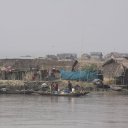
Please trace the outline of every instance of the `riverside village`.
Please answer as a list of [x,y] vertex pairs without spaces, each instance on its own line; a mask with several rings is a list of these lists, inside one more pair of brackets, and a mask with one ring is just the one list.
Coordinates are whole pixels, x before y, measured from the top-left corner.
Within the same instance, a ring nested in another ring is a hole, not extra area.
[[93,92],[97,93],[101,92],[103,93],[107,93],[128,94],[128,53],[122,53],[112,52],[108,54],[104,55],[100,52],[92,52],[88,54],[86,52],[79,57],[78,58],[77,54],[71,53],[63,53],[55,55],[47,55],[43,57],[34,58],[28,55],[17,58],[6,58],[0,59],[0,94],[30,94],[34,95],[40,94],[38,95],[69,96],[82,96]]

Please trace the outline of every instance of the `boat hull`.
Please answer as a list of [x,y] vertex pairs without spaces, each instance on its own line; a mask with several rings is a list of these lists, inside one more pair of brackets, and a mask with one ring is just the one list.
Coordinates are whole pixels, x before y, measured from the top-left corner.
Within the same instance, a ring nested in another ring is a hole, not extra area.
[[57,96],[70,97],[78,97],[83,96],[89,93],[90,92],[77,93],[63,93],[65,94],[57,93],[50,93],[40,92],[36,92],[39,94],[45,96]]

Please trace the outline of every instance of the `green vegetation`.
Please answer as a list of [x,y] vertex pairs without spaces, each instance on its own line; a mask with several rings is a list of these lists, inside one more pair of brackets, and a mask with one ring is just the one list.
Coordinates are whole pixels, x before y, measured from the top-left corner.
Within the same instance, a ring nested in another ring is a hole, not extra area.
[[96,64],[87,64],[89,65],[85,65],[82,69],[83,71],[86,70],[92,71],[96,71],[98,68]]

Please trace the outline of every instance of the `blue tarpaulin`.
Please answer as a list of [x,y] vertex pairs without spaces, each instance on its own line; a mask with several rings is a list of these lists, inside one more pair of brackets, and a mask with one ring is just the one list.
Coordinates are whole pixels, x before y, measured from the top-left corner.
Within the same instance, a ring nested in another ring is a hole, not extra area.
[[61,78],[65,80],[78,80],[87,81],[91,81],[98,78],[97,72],[95,71],[68,71],[62,70],[60,71],[61,75]]

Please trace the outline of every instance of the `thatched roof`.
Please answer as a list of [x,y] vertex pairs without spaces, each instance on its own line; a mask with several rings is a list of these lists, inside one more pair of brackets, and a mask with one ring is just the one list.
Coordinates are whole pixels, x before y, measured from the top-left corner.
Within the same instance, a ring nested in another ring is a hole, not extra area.
[[125,74],[126,69],[128,69],[128,59],[124,58],[114,58],[107,60],[103,65],[102,64],[103,72],[107,77],[107,75],[112,76],[116,76],[117,77],[123,75],[121,74]]
[[113,63],[117,63],[125,67],[126,68],[128,68],[128,59],[124,58],[112,58],[104,62],[102,66],[104,67],[105,65],[115,62]]
[[113,58],[113,59],[116,58],[114,59],[118,58],[116,59],[121,58],[126,58],[127,60],[128,56],[128,53],[120,53],[116,52],[112,52],[103,57],[107,60]]
[[122,58],[121,54],[117,52],[112,52],[108,54],[103,58],[107,59],[116,58]]
[[58,61],[54,60],[40,59],[0,59],[0,66],[2,67],[6,67],[11,66],[13,69],[24,70],[22,69],[27,70],[31,68],[34,69],[47,69],[52,68],[54,67],[58,69],[65,68],[69,67],[71,69],[73,62],[74,61]]

